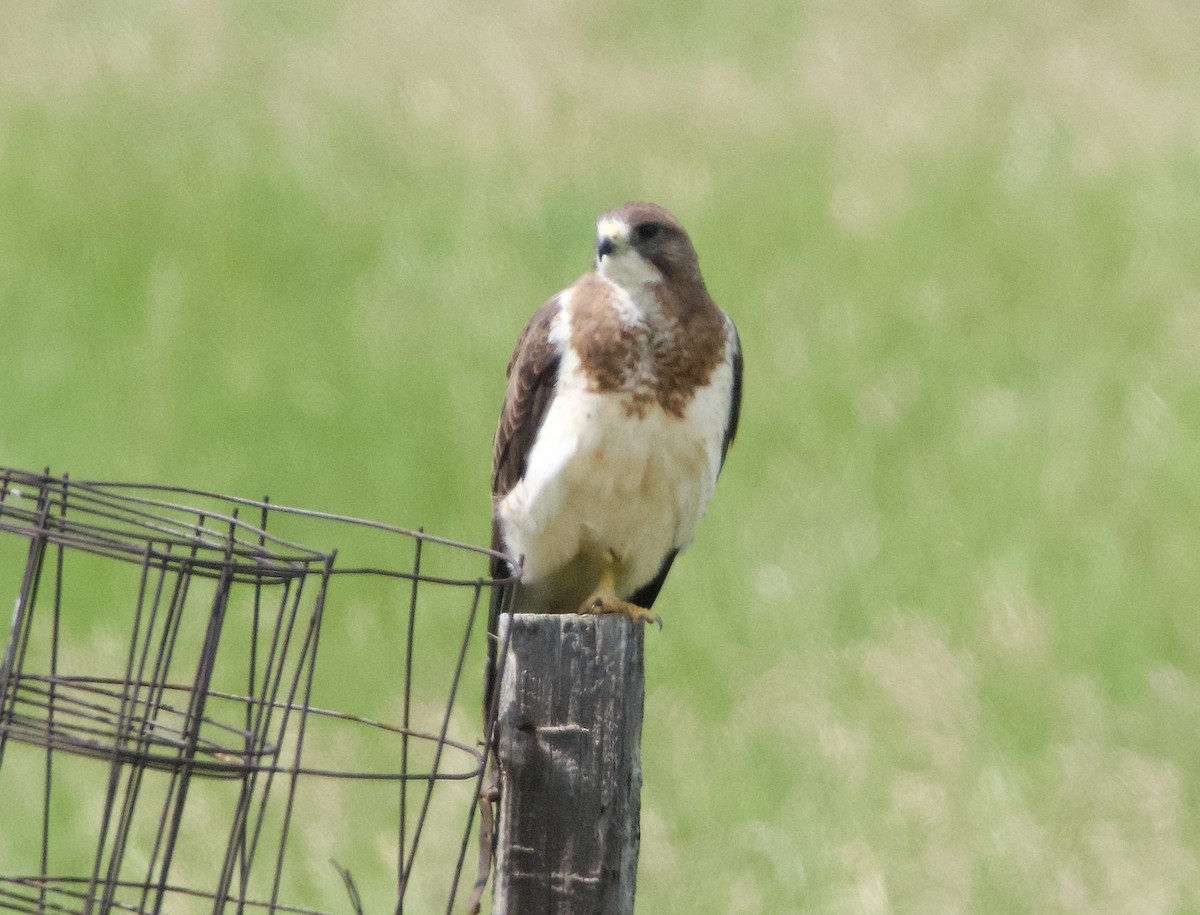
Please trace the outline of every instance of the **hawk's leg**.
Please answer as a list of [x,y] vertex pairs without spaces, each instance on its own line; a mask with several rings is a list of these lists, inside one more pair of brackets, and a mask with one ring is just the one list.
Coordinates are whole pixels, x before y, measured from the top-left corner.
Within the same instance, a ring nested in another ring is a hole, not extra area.
[[610,549],[606,554],[600,581],[591,595],[582,603],[577,612],[581,614],[624,614],[634,623],[657,623],[661,629],[662,623],[661,618],[650,610],[621,599],[615,594],[615,574],[614,569],[617,559]]

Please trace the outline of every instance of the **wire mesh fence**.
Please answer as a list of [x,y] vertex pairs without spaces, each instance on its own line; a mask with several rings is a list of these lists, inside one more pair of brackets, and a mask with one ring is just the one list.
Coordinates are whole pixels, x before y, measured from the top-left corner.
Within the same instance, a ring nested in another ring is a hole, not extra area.
[[463,874],[484,765],[483,737],[474,672],[484,647],[478,635],[489,602],[513,586],[485,576],[491,551],[373,522],[178,488],[95,482],[0,468],[0,600],[15,597],[0,673],[0,909],[28,912],[319,912],[354,907],[369,911],[450,911],[471,877]]

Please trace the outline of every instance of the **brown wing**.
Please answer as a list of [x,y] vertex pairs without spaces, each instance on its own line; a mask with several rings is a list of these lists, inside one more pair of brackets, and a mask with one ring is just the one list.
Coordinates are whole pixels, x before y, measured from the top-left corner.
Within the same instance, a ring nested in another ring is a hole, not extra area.
[[[508,384],[494,443],[492,482],[493,513],[492,532],[492,549],[503,552],[505,548],[494,506],[520,481],[526,469],[528,456],[554,394],[561,354],[549,338],[550,327],[561,306],[557,296],[547,302],[535,313],[519,338],[507,370]],[[488,622],[488,660],[485,672],[484,711],[486,722],[490,713],[497,666],[497,645],[498,619],[502,609],[500,592],[493,589]],[[503,561],[492,558],[490,569],[493,578],[505,578],[511,573]]]
[[734,350],[732,362],[733,375],[730,406],[722,447],[721,461],[723,466],[728,451],[736,435],[739,421],[743,385],[742,381],[743,373],[743,355],[739,337],[735,328],[733,328]]
[[561,309],[557,295],[543,305],[532,317],[518,341],[507,370],[508,384],[494,444],[492,491],[494,497],[501,498],[515,486],[525,471],[528,455],[554,392],[560,358],[560,351],[549,339],[550,326]]
[[[560,351],[549,339],[550,326],[561,307],[557,296],[548,301],[535,313],[519,338],[507,370],[508,384],[494,443],[492,482],[493,505],[505,496],[519,481],[525,472],[529,453],[544,419],[555,389],[560,358]],[[493,512],[493,548],[504,550],[498,525]]]

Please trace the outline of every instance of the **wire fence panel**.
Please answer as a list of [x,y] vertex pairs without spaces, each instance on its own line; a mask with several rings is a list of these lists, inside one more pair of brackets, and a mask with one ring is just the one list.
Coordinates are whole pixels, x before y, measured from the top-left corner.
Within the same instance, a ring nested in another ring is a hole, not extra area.
[[27,912],[286,912],[434,910],[448,908],[474,876],[461,873],[485,760],[478,683],[463,674],[485,650],[478,637],[489,602],[506,596],[514,582],[487,578],[488,550],[374,522],[179,488],[89,481],[0,468],[0,600],[14,599],[0,667],[0,909]]

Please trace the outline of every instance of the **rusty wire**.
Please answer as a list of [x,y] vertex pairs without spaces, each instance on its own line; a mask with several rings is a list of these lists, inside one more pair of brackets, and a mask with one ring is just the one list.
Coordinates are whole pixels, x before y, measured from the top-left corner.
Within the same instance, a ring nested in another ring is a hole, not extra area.
[[[0,602],[16,596],[0,667],[0,794],[7,835],[22,836],[17,864],[4,860],[9,847],[0,840],[0,910],[81,913],[188,911],[235,912],[317,912],[302,895],[312,862],[295,853],[293,835],[308,803],[330,796],[321,786],[372,783],[391,787],[394,911],[401,914],[416,871],[440,862],[417,860],[418,847],[430,828],[436,787],[457,780],[474,786],[462,808],[457,860],[442,878],[448,912],[457,892],[492,741],[472,708],[465,713],[479,730],[470,741],[449,735],[481,601],[506,603],[515,580],[481,576],[488,560],[507,559],[492,551],[385,524],[183,488],[93,481],[0,468]],[[314,705],[318,650],[328,640],[346,641],[346,609],[330,584],[354,579],[377,597],[393,582],[384,615],[402,634],[394,652],[393,703],[400,721]],[[333,755],[361,734],[399,742],[387,765]],[[418,661],[441,687],[436,717],[414,691]],[[416,639],[438,627],[455,627],[457,645],[439,657]],[[334,546],[368,536],[379,548],[369,561],[352,561]],[[353,862],[340,853],[327,878],[365,888]],[[192,846],[198,822],[208,838],[208,870],[179,851]],[[83,804],[74,817],[63,804]]]

